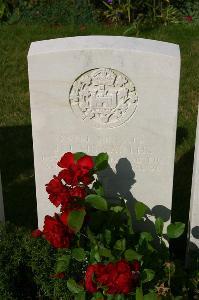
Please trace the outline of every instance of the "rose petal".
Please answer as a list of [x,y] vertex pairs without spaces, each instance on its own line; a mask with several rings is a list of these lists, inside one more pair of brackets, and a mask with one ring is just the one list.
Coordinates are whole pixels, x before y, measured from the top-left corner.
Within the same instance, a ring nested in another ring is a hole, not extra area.
[[75,161],[73,153],[69,152],[66,153],[62,156],[60,160],[57,164],[59,167],[64,168],[68,168],[72,165],[75,164]]
[[87,155],[84,156],[77,161],[78,166],[82,167],[81,168],[90,170],[91,169],[94,167],[94,163],[92,157]]

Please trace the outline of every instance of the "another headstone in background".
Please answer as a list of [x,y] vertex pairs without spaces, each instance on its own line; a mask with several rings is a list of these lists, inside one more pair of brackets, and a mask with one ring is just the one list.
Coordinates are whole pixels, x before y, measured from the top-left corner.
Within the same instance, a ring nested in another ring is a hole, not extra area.
[[193,250],[199,249],[199,113],[198,111],[198,116],[196,132],[196,140],[195,147],[194,162],[193,171],[192,182],[191,199],[190,204],[189,225],[189,234],[188,247],[190,251]]
[[84,37],[65,38],[32,43],[28,55],[30,92],[36,183],[37,200],[39,227],[43,227],[43,219],[46,214],[53,214],[55,208],[48,200],[48,196],[45,190],[45,185],[59,169],[55,167],[62,154],[68,151],[74,152],[82,151],[94,156],[100,152],[109,152],[111,169],[104,173],[103,181],[109,197],[114,197],[117,190],[130,201],[134,198],[147,204],[151,208],[155,207],[154,212],[168,219],[171,208],[176,131],[180,66],[180,54],[178,45],[162,42],[135,38],[104,36],[89,36]]
[[1,178],[1,172],[0,175],[0,221],[4,222],[5,221],[4,212],[3,197],[2,187]]

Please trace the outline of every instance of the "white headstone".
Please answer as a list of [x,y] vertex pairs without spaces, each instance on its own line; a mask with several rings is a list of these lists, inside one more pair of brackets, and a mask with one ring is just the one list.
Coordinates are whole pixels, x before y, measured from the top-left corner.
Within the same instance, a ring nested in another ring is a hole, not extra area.
[[189,229],[189,250],[199,249],[199,112],[198,114],[198,118],[197,122],[196,135],[195,152],[194,159],[193,173],[192,180],[191,201],[190,202]]
[[[171,209],[175,144],[180,66],[180,55],[178,45],[162,42],[135,38],[104,36],[88,36],[84,37],[64,38],[32,43],[28,55],[30,92],[36,184],[39,227],[43,226],[43,219],[46,214],[53,214],[55,208],[48,200],[48,196],[45,190],[45,185],[59,169],[56,165],[62,154],[68,151],[75,152],[82,151],[94,156],[100,152],[108,152],[112,169],[104,175],[103,180],[110,196],[114,196],[114,188],[131,200],[132,196],[136,199],[144,202],[152,208],[158,205],[157,209]],[[108,182],[109,175],[112,179]]]
[[1,178],[1,172],[0,174],[0,221],[4,221],[3,222],[5,221],[4,212],[3,197],[2,187]]

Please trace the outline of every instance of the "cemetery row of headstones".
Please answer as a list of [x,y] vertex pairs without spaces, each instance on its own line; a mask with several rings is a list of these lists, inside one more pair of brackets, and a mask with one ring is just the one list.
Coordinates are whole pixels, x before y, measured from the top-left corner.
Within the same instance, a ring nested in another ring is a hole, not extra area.
[[[31,43],[28,56],[29,81],[34,154],[38,219],[38,226],[42,229],[44,216],[53,213],[54,208],[49,202],[44,186],[58,170],[56,164],[62,155],[68,151],[74,152],[81,151],[95,156],[100,152],[108,152],[110,159],[110,168],[103,175],[101,179],[105,187],[106,195],[111,199],[118,192],[130,202],[137,200],[141,201],[148,205],[155,215],[163,217],[164,221],[169,221],[172,201],[172,193],[178,101],[178,96],[180,72],[180,54],[178,45],[163,42],[125,37],[89,36],[83,37],[65,38]],[[197,228],[196,227],[199,210],[199,189],[197,184],[199,165],[199,142],[197,140],[190,215],[191,241],[198,246]]]

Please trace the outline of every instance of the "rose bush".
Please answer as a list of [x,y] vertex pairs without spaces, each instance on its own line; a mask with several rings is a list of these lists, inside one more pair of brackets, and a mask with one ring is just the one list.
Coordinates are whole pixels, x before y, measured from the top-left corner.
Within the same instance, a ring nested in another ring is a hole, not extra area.
[[[74,299],[137,299],[159,299],[163,296],[173,300],[172,280],[175,275],[175,265],[171,258],[166,240],[179,237],[184,232],[184,224],[179,222],[171,224],[164,228],[164,221],[160,218],[155,218],[153,235],[148,231],[139,232],[134,229],[131,214],[124,199],[119,194],[114,203],[106,201],[102,185],[98,179],[98,172],[108,167],[108,157],[107,153],[101,153],[95,157],[92,157],[80,152],[76,153],[66,152],[57,163],[61,169],[58,175],[54,175],[50,182],[46,184],[46,190],[53,205],[60,208],[60,213],[45,217],[43,229],[37,229],[32,232],[32,237],[44,239],[57,251],[54,274],[49,274],[49,278],[63,280]],[[136,201],[134,209],[134,215],[138,222],[144,222],[148,215],[152,214],[149,208],[141,202]]]

